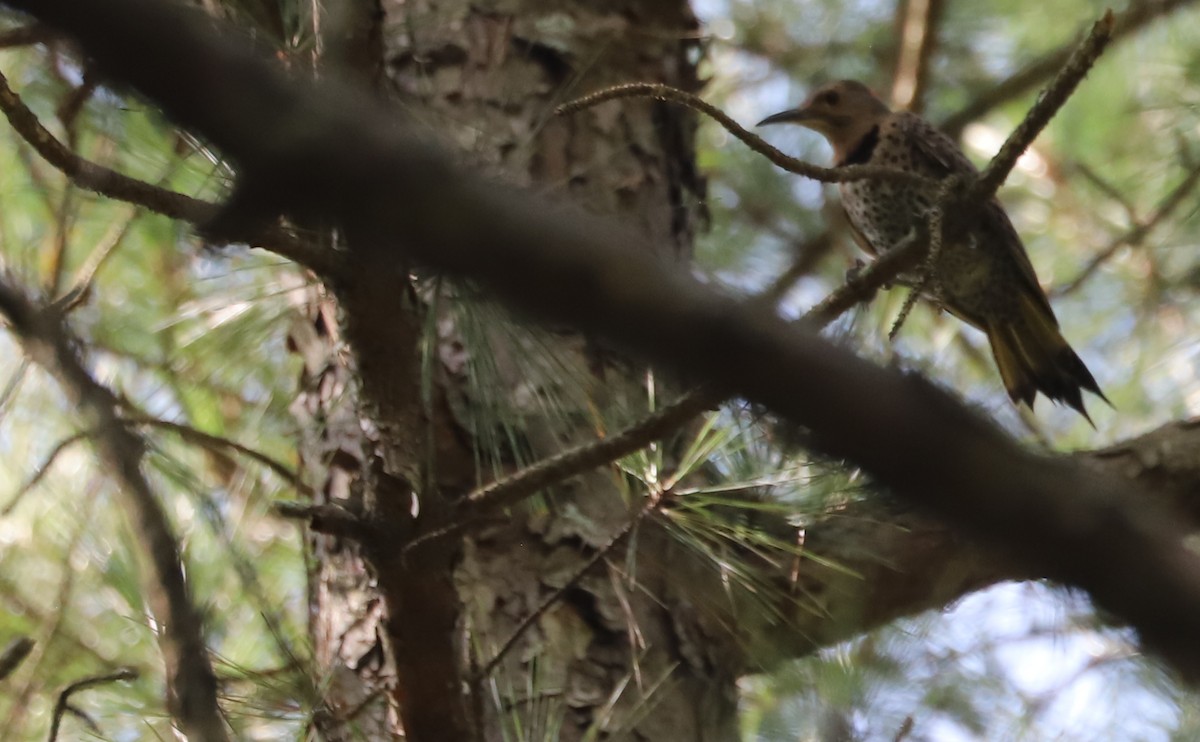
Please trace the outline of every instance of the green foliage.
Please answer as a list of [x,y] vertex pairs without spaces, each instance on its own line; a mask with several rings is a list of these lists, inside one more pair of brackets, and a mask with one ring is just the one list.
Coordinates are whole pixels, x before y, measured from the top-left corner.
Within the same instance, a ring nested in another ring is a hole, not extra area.
[[[1,249],[8,278],[45,297],[61,297],[74,288],[87,288],[68,318],[91,370],[127,399],[135,414],[164,419],[244,444],[295,467],[294,423],[288,412],[296,370],[283,342],[293,295],[306,281],[293,267],[243,248],[213,249],[200,244],[189,227],[68,186],[6,127],[0,149]],[[0,506],[9,508],[0,519],[0,643],[22,634],[38,642],[34,652],[7,681],[0,699],[0,738],[43,738],[57,693],[72,682],[129,666],[139,671],[139,679],[82,691],[75,700],[107,738],[169,738],[159,649],[137,565],[144,557],[130,534],[111,480],[96,466],[85,440],[67,446],[51,460],[46,457],[81,423],[52,381],[27,365],[8,337],[0,361],[0,385],[12,387],[0,419]],[[294,736],[311,701],[303,560],[297,530],[268,511],[274,500],[294,497],[277,477],[246,459],[197,447],[167,429],[148,425],[143,431],[155,448],[148,469],[181,538],[196,594],[202,596],[232,724],[242,737],[265,739]],[[186,142],[146,106],[102,88],[87,101],[77,119],[67,125],[54,112],[80,74],[71,61],[30,49],[0,53],[0,68],[47,126],[85,157],[139,178],[208,199],[225,189],[230,172],[208,152]],[[82,722],[68,715],[59,739],[89,734]],[[47,473],[27,492],[20,487],[42,465]]]

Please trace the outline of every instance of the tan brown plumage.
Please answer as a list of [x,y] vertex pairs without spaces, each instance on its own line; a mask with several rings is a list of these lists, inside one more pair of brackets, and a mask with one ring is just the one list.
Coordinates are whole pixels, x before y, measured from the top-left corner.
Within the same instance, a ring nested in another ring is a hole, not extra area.
[[[936,295],[929,296],[958,317],[986,333],[1005,388],[1012,399],[1032,407],[1037,393],[1078,410],[1091,423],[1080,392],[1084,389],[1107,401],[1092,375],[1061,334],[1058,323],[1018,235],[999,202],[994,199],[982,207],[973,221],[953,238],[944,240],[935,269]],[[958,174],[974,174],[978,171],[951,140],[915,113],[893,112],[865,86],[855,81],[839,81],[820,87],[801,107],[770,116],[759,124],[796,123],[821,133],[832,145],[837,166],[872,164],[912,171],[936,181]],[[938,196],[937,187],[867,179],[839,184],[843,204],[859,245],[874,255],[897,247],[926,215]]]

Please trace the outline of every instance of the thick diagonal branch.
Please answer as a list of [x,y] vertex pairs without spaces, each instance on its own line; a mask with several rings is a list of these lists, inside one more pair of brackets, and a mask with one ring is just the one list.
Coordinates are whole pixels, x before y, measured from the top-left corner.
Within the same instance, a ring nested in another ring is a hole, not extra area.
[[[724,401],[728,395],[716,388],[700,386],[624,429],[604,439],[585,443],[533,464],[507,477],[480,488],[466,497],[464,517],[477,518],[511,505],[547,487],[637,451],[681,427],[694,417]],[[855,305],[870,299],[879,288],[916,263],[928,242],[926,235],[914,233],[903,244],[876,260],[807,312],[801,321],[813,329],[822,329]]]

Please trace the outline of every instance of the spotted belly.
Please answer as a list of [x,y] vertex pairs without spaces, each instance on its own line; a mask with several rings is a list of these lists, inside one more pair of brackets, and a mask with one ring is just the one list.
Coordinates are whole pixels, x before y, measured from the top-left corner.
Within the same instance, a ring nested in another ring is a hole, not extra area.
[[[991,317],[1016,311],[1016,294],[1003,288],[1016,279],[1017,266],[1005,254],[1003,246],[987,244],[982,235],[972,231],[956,239],[943,243],[936,268],[935,281],[927,284],[926,295],[966,321],[981,327]],[[865,247],[875,254],[886,253],[901,244],[919,223],[928,219],[928,212],[937,197],[934,189],[915,188],[907,184],[865,181],[856,181],[842,185],[843,205],[852,224],[866,243]],[[902,283],[915,284],[922,279],[918,270],[900,275]]]
[[900,244],[920,221],[927,218],[927,212],[934,202],[935,194],[929,189],[916,187],[906,184],[864,180],[842,184],[841,189],[843,205],[852,224],[866,242],[866,247],[876,254],[886,253]]

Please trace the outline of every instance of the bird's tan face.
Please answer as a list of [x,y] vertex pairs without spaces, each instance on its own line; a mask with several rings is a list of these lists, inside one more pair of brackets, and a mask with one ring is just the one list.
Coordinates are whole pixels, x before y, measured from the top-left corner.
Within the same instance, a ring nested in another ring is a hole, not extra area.
[[794,123],[816,131],[824,136],[832,144],[836,157],[841,158],[889,114],[891,110],[865,86],[855,81],[844,81],[831,82],[818,88],[802,106],[770,116],[758,124],[763,125],[782,123]]

